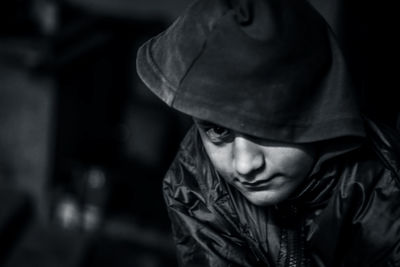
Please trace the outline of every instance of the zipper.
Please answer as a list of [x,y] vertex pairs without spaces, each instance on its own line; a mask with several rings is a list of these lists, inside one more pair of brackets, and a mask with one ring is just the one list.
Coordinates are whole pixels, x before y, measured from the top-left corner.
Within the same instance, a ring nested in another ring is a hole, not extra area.
[[[310,262],[306,254],[305,243],[305,231],[304,222],[299,223],[290,227],[282,227],[280,233],[280,248],[278,257],[277,262],[277,266],[282,267],[306,267],[310,266]],[[288,210],[291,219],[295,219],[297,214],[297,209],[295,206],[291,206],[289,212]]]

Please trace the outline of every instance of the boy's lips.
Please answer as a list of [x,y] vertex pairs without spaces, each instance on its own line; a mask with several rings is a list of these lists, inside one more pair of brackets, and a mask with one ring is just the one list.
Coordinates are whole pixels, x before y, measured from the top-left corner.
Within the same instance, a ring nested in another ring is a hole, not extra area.
[[250,182],[246,181],[242,181],[241,179],[237,179],[237,182],[242,186],[247,189],[254,190],[258,190],[265,189],[268,185],[269,182],[277,177],[281,176],[278,174],[277,174],[270,177],[263,179],[255,180]]

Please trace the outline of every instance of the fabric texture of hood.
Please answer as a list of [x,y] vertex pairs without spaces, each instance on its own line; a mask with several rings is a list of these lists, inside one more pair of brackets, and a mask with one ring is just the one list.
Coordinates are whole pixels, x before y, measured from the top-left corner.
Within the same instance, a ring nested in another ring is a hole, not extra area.
[[139,49],[137,59],[137,71],[144,83],[159,97],[170,106],[188,115],[215,123],[234,130],[257,137],[284,142],[303,143],[334,139],[345,136],[364,137],[363,121],[360,115],[355,93],[342,53],[330,28],[317,11],[305,1],[289,0],[201,0],[195,2],[165,31],[148,41]]

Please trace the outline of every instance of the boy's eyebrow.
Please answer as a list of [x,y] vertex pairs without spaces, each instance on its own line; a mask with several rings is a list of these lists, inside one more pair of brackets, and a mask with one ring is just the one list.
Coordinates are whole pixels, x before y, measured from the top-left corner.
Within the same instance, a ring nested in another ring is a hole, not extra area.
[[[195,124],[202,128],[209,127],[219,127],[224,128],[228,130],[233,131],[233,130],[215,123],[206,120],[195,118],[193,118]],[[276,143],[284,144],[286,142],[278,142],[280,141],[266,139],[242,133],[242,135],[243,135],[250,139],[255,141],[258,140],[258,142],[268,142],[269,145]]]

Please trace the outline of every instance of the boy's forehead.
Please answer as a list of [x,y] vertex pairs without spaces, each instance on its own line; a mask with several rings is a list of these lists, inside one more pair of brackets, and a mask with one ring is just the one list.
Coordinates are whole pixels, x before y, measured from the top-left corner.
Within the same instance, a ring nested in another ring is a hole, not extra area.
[[268,140],[264,138],[259,138],[261,137],[254,136],[242,131],[238,131],[217,123],[216,123],[206,120],[195,118],[193,116],[193,119],[196,125],[200,128],[216,127],[226,129],[235,134],[239,135],[248,139],[263,141],[274,142],[279,142],[279,140]]

